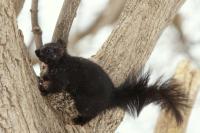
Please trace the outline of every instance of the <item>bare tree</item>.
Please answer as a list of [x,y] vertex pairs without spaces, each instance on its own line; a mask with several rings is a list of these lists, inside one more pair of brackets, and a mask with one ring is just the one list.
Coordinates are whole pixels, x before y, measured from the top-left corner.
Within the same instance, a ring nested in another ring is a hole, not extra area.
[[[48,97],[48,101],[53,107],[59,111],[54,110],[47,104],[42,96],[41,96],[37,87],[37,81],[30,62],[23,40],[23,36],[21,32],[17,27],[15,7],[12,0],[0,0],[0,25],[1,29],[0,34],[0,92],[0,132],[7,132],[22,133],[32,132],[47,133],[84,132],[114,132],[116,128],[122,120],[124,114],[122,110],[111,110],[103,113],[88,124],[84,126],[73,125],[70,120],[76,112],[72,105],[72,102],[68,96],[63,98],[63,94]],[[97,63],[101,65],[110,76],[115,84],[118,85],[123,81],[130,71],[137,71],[144,65],[150,54],[162,30],[167,26],[174,16],[184,0],[170,0],[166,1],[162,0],[127,0],[125,6],[113,31],[110,36],[101,49],[93,58]],[[61,23],[66,20],[65,15],[60,15],[54,35],[53,40],[60,38],[63,38],[67,44],[68,36],[73,19],[67,19],[68,23]],[[75,9],[67,15],[75,17]],[[72,7],[76,8],[79,2],[75,0],[78,3],[72,4]],[[65,8],[64,4],[60,14],[62,14]],[[65,0],[65,2],[70,3],[70,0]],[[65,103],[63,103],[63,99],[65,99]],[[60,30],[56,32],[58,28]]]

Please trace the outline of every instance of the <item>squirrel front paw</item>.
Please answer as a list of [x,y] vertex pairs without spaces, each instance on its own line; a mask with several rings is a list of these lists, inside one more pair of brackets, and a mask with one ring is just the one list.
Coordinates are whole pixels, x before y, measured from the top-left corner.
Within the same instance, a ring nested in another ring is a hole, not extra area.
[[42,80],[39,76],[38,79],[38,87],[40,91],[42,96],[44,96],[48,95],[48,88],[47,90],[48,86],[48,81],[46,81]]

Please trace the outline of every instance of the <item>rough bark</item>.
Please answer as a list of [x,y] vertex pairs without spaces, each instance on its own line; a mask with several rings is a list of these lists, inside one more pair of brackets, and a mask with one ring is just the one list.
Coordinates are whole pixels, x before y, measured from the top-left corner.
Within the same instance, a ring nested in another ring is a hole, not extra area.
[[[99,64],[105,69],[112,79],[115,85],[119,85],[127,76],[131,71],[138,71],[145,63],[153,49],[156,42],[162,30],[167,26],[174,16],[184,0],[170,0],[166,1],[162,0],[127,0],[125,7],[117,23],[115,28],[108,39],[104,44],[102,48],[92,59]],[[70,120],[76,115],[76,110],[74,110],[72,100],[67,96],[61,94],[58,96],[54,95],[49,97],[48,99],[53,107],[63,113],[62,114],[65,119],[66,127],[69,132],[85,132],[90,133],[95,132],[99,133],[106,132],[114,132],[116,128],[122,120],[124,114],[122,110],[117,109],[108,111],[103,113],[97,117],[88,124],[82,127],[74,125],[72,125]],[[57,35],[56,39],[61,37],[64,35]],[[66,99],[64,103],[62,101]]]
[[0,34],[0,92],[0,133],[26,133],[31,132],[48,133],[65,132],[62,121],[60,121],[52,110],[47,106],[42,98],[39,93],[37,86],[36,77],[34,74],[28,58],[27,59],[26,49],[22,39],[24,38],[21,33],[17,28],[15,11],[11,0],[0,0],[0,25],[1,29]]
[[190,115],[192,110],[192,107],[196,99],[197,94],[198,94],[200,83],[199,78],[200,80],[200,70],[192,67],[191,62],[187,61],[182,61],[177,68],[176,72],[174,77],[181,83],[183,83],[183,88],[188,95],[189,95],[190,103],[190,108],[187,108],[185,113],[184,116],[184,122],[181,126],[177,126],[176,123],[176,122],[170,115],[165,112],[162,111],[159,117],[156,128],[155,129],[155,133],[185,133]]

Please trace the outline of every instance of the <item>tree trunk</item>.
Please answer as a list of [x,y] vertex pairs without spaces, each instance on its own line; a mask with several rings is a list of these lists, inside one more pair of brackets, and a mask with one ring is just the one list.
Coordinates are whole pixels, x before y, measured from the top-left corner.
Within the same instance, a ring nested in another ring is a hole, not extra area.
[[[0,3],[0,66],[0,96],[0,132],[6,132],[22,133],[33,132],[46,133],[83,132],[114,132],[123,117],[123,112],[120,110],[112,110],[102,114],[85,126],[82,127],[73,125],[70,121],[75,111],[72,107],[72,101],[68,100],[63,103],[62,99],[59,101],[54,101],[52,97],[50,99],[58,111],[61,107],[61,118],[60,114],[53,112],[51,108],[45,104],[45,100],[41,97],[37,87],[37,82],[28,58],[23,41],[21,32],[19,32],[17,28],[15,11],[11,0],[1,0]],[[102,48],[93,59],[103,67],[108,73],[116,85],[117,85],[124,80],[131,70],[138,71],[145,63],[149,56],[160,33],[170,21],[184,0],[170,0],[166,1],[162,0],[127,0],[125,7],[114,30]],[[67,106],[69,108],[63,107],[68,110],[62,110],[63,106]],[[65,125],[63,125],[63,118],[65,118]]]
[[36,76],[34,75],[32,67],[27,57],[25,46],[23,42],[23,37],[21,33],[17,28],[16,17],[14,8],[11,0],[0,0],[0,25],[1,29],[0,36],[0,94],[0,133],[27,133],[29,132],[48,133],[65,132],[64,126],[61,120],[57,118],[57,117],[45,103],[38,91],[37,86]]

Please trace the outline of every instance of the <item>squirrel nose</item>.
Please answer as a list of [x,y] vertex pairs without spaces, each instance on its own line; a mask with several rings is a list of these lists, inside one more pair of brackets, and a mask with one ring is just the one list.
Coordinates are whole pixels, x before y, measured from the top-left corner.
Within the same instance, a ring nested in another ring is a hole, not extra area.
[[40,54],[40,50],[38,49],[36,50],[35,51],[36,56],[38,56],[39,58]]

